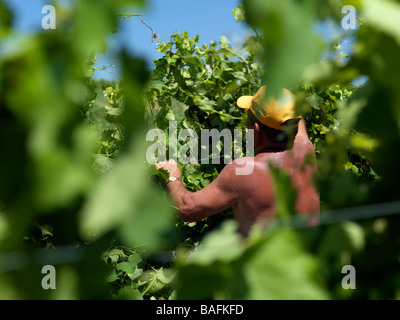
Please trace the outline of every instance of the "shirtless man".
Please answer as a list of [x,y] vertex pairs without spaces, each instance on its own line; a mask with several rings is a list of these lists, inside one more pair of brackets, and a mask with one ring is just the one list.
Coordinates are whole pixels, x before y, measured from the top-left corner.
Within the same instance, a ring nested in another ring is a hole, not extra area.
[[[284,133],[284,126],[294,118],[294,96],[285,88],[281,98],[268,103],[264,102],[265,87],[261,87],[255,96],[241,97],[238,101],[238,106],[248,110],[247,128],[254,129],[254,142],[257,156],[238,159],[225,166],[216,179],[206,187],[199,191],[193,192],[187,190],[180,180],[181,172],[176,162],[172,160],[157,163],[155,168],[163,168],[169,172],[170,176],[167,182],[167,187],[175,204],[179,210],[179,217],[186,222],[195,222],[233,207],[234,218],[238,223],[240,232],[243,236],[247,235],[251,227],[258,221],[268,222],[276,214],[273,181],[269,171],[270,164],[289,173],[293,184],[297,191],[296,209],[299,214],[319,212],[319,197],[311,179],[316,170],[314,147],[308,137],[303,119],[295,121],[297,128],[297,133],[292,141]],[[236,168],[243,168],[243,164],[254,166],[251,173],[247,175],[236,175]],[[283,140],[279,138],[284,136]],[[311,161],[307,160],[311,157]]]

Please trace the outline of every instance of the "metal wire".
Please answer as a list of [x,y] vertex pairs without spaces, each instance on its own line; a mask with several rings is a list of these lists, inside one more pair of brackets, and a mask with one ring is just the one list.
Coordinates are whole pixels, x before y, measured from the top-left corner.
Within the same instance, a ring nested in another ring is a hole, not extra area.
[[[23,270],[30,262],[40,266],[49,264],[52,265],[72,263],[82,260],[85,256],[85,248],[78,248],[76,244],[71,245],[60,246],[55,249],[40,249],[35,252],[30,254],[17,251],[0,254],[0,273],[5,273],[13,271]],[[348,221],[354,221],[381,217],[395,215],[400,213],[400,200],[394,202],[390,202],[338,209],[321,212],[319,221],[317,227],[327,225]],[[293,216],[288,219],[284,217],[275,219],[272,228],[265,233],[283,231],[281,230],[308,228],[311,226],[306,222],[307,218],[315,215],[315,212],[308,215]]]

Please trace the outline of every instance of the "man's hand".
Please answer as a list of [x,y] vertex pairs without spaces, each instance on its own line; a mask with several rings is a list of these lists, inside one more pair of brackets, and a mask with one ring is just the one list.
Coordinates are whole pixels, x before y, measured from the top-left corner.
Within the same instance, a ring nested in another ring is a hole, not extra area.
[[170,160],[166,161],[163,161],[155,164],[155,167],[158,169],[162,168],[169,172],[170,177],[175,176],[173,177],[181,178],[181,172],[175,160]]

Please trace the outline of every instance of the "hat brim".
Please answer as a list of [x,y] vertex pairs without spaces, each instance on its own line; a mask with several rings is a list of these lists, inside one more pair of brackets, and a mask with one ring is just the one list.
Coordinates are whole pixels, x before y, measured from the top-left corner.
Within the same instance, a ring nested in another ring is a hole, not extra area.
[[239,108],[246,109],[250,109],[252,106],[253,100],[253,96],[242,96],[237,100],[237,104]]

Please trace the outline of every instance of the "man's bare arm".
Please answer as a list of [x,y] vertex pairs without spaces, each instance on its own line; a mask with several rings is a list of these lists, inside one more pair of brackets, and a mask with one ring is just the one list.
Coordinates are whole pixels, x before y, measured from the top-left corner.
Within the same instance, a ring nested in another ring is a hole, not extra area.
[[300,148],[308,153],[313,154],[315,157],[315,152],[314,147],[308,136],[305,122],[302,118],[299,122],[298,127],[298,132],[295,138],[293,148]]
[[[238,200],[238,193],[237,191],[233,165],[229,164],[223,169],[215,181],[214,181],[200,191],[194,192],[188,191],[180,180],[169,182],[167,186],[173,200],[179,211],[179,217],[186,222],[190,222],[199,221],[207,217],[223,211],[235,204]],[[180,171],[175,161],[172,160],[156,164],[156,168],[163,168],[169,172],[171,176],[181,177]]]
[[299,123],[298,124],[298,132],[296,136],[296,138],[309,139],[308,136],[306,126],[304,119],[300,119]]

